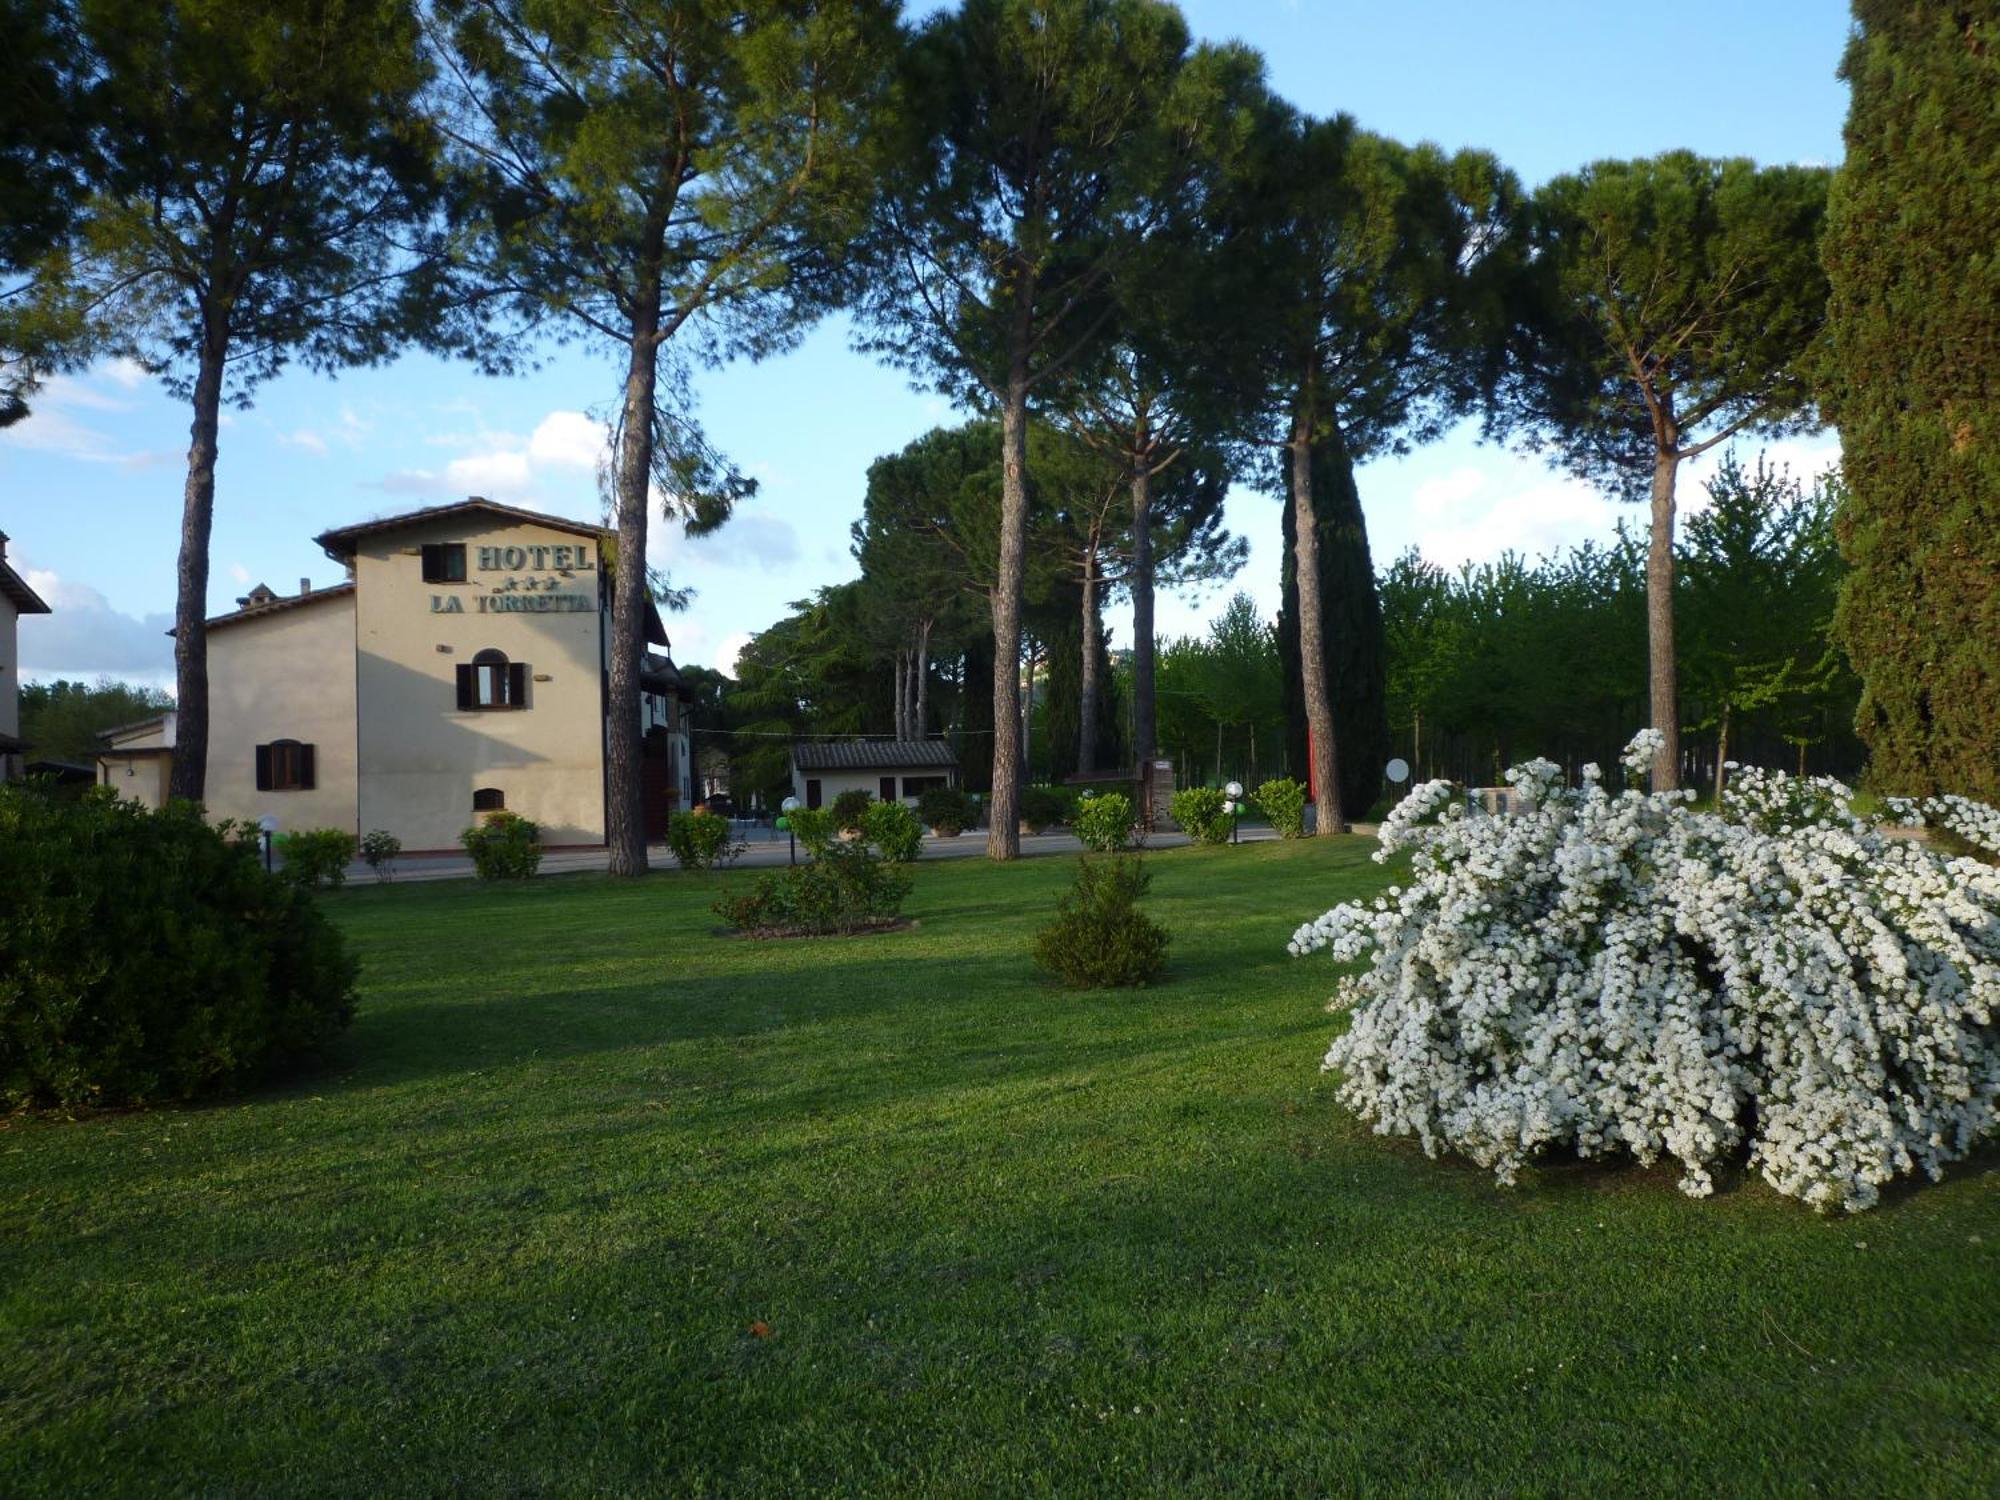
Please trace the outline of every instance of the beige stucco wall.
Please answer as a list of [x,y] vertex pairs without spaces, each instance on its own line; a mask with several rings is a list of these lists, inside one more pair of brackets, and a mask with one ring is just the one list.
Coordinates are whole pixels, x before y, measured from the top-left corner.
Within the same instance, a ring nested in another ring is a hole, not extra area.
[[125,755],[113,751],[100,754],[97,758],[99,784],[110,789],[123,799],[132,800],[151,810],[156,810],[164,804],[171,771],[171,754]]
[[[356,558],[355,684],[358,698],[359,830],[388,829],[410,850],[455,849],[460,832],[473,822],[472,797],[477,788],[498,787],[508,808],[538,821],[546,844],[600,844],[604,838],[601,575],[593,538],[545,527],[462,513],[364,540]],[[457,709],[455,668],[489,647],[528,667],[528,706],[520,710]],[[467,544],[468,583],[424,583],[419,547],[436,541]],[[580,600],[583,607],[546,612],[492,611],[493,599]],[[480,548],[521,548],[520,568],[480,556]],[[566,569],[557,567],[557,547],[568,549]]]
[[[345,591],[214,629],[208,634],[209,750],[205,775],[205,804],[211,817],[255,821],[267,814],[276,819],[279,833],[331,827],[358,834],[354,674],[355,596]],[[259,791],[256,786],[256,746],[287,738],[315,746],[315,787],[309,790]]]

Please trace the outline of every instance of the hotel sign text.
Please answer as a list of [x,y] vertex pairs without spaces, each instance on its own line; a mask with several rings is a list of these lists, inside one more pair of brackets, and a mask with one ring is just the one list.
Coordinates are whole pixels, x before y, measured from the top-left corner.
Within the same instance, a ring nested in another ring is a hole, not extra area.
[[[509,576],[497,582],[491,592],[473,595],[476,613],[538,613],[593,612],[600,607],[595,594],[562,592],[562,579]],[[514,573],[551,570],[564,573],[595,573],[597,565],[594,545],[535,545],[513,546],[482,545],[477,548],[478,571]],[[430,594],[430,612],[438,614],[465,613],[462,595]]]

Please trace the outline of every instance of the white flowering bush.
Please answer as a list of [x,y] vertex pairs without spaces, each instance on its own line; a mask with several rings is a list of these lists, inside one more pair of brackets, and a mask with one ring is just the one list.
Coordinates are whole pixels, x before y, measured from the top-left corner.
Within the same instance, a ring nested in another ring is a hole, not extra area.
[[[1608,792],[1594,765],[1569,789],[1556,766],[1540,759],[1511,770],[1516,816],[1469,816],[1448,783],[1418,786],[1382,825],[1377,861],[1409,849],[1414,876],[1369,904],[1345,903],[1296,931],[1290,950],[1372,962],[1342,981],[1332,1008],[1353,1013],[1324,1060],[1340,1077],[1339,1098],[1382,1133],[1417,1136],[1428,1154],[1458,1150],[1510,1182],[1529,1159],[1548,1150],[1678,1160],[1688,1194],[1709,1194],[1715,1165],[1742,1158],[1778,1190],[1822,1208],[1866,1209],[1886,1182],[1920,1170],[1933,1177],[1995,1132],[2000,1076],[2000,869],[1972,858],[1950,858],[1849,812],[1850,790],[1836,781],[1738,769],[1718,813],[1693,812],[1690,793]],[[2000,852],[2000,811],[1956,797],[1894,807],[1905,822],[1931,818],[1982,848]],[[1658,743],[1650,730],[1634,738],[1623,759],[1636,780]]]

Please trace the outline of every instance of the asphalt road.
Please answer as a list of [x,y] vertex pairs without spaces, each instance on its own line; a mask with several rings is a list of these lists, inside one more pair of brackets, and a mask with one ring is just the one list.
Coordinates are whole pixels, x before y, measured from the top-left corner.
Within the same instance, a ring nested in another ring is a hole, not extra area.
[[[747,845],[730,869],[785,866],[793,855],[787,837],[765,826],[740,825],[738,835]],[[423,881],[470,878],[473,872],[470,860],[462,855],[399,856],[392,877],[398,881]],[[985,857],[986,831],[977,829],[952,838],[925,836],[922,860]],[[543,875],[604,871],[609,857],[604,849],[552,851],[544,855],[539,872]],[[1079,853],[1083,847],[1072,834],[1055,832],[1021,837],[1021,852],[1024,857]],[[1166,848],[1185,846],[1191,840],[1177,832],[1151,835],[1145,847]],[[1242,842],[1260,842],[1276,838],[1275,832],[1267,826],[1243,827],[1238,833]],[[677,862],[663,845],[648,849],[653,868],[674,869]],[[349,866],[348,879],[357,885],[374,879],[374,873],[358,860]],[[1356,832],[1373,832],[1357,826]]]

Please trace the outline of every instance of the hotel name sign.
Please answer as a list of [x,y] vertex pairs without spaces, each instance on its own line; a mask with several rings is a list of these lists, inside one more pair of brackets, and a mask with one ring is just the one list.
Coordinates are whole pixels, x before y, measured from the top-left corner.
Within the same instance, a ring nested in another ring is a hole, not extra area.
[[[565,584],[577,582],[571,574],[596,574],[597,561],[595,545],[477,546],[476,571],[506,575],[493,583],[487,592],[472,595],[476,613],[539,613],[594,612],[600,607],[596,589],[585,592],[565,591]],[[430,612],[437,614],[465,613],[463,595],[431,593]],[[565,576],[533,576],[552,573]]]

